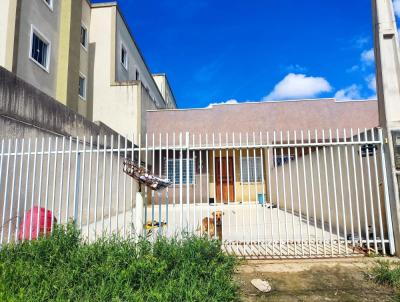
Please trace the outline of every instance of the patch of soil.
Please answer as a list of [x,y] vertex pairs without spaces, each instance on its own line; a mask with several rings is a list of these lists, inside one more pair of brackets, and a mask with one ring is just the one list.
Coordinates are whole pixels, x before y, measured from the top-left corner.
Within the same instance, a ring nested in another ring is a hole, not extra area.
[[[394,301],[395,295],[392,289],[378,285],[368,279],[368,272],[373,262],[366,260],[366,263],[358,260],[353,263],[348,261],[342,262],[340,260],[335,262],[330,261],[326,262],[321,261],[304,263],[305,262],[291,263],[287,265],[281,262],[261,264],[259,263],[255,264],[253,268],[251,262],[244,264],[239,271],[237,278],[241,286],[242,294],[242,300],[245,302],[251,302],[272,301],[276,302],[313,301],[376,301],[385,302]],[[251,284],[251,280],[256,278],[267,280],[271,284],[273,289],[271,293],[261,293]]]

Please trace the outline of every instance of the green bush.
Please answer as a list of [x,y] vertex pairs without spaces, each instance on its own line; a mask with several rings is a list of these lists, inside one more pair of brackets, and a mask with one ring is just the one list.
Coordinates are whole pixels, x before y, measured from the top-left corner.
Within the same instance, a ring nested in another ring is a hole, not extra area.
[[34,241],[4,246],[0,253],[0,301],[147,301],[151,302],[160,301],[238,301],[238,288],[232,277],[236,266],[236,259],[222,252],[218,242],[196,237],[188,237],[181,240],[160,238],[153,243],[142,240],[136,243],[133,239],[124,240],[118,237],[99,240],[93,243],[83,242],[79,232],[71,224],[65,228],[57,226],[51,236]]
[[397,293],[396,301],[400,301],[400,262],[378,261],[376,265],[372,270],[372,277],[375,282],[383,285],[387,285],[395,289]]

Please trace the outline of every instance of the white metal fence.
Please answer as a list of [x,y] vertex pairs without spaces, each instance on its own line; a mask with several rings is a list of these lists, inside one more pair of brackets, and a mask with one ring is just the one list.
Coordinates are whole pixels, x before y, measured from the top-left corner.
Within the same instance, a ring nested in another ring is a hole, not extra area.
[[224,251],[246,257],[321,257],[358,255],[370,250],[384,254],[394,254],[393,230],[387,191],[386,172],[383,168],[385,159],[382,151],[383,139],[381,129],[347,130],[341,130],[230,134],[193,135],[188,133],[147,135],[136,139],[119,137],[2,139],[0,149],[0,217],[1,221],[0,244],[32,239],[51,231],[55,223],[65,223],[73,219],[85,238],[90,241],[115,232],[125,237],[135,235],[141,228],[136,226],[136,194],[139,185],[122,171],[124,158],[129,158],[148,168],[155,176],[172,179],[173,185],[161,192],[155,192],[146,187],[143,191],[145,202],[143,210],[146,226],[143,234],[151,238],[160,234],[167,236],[181,236],[183,232],[220,238]]

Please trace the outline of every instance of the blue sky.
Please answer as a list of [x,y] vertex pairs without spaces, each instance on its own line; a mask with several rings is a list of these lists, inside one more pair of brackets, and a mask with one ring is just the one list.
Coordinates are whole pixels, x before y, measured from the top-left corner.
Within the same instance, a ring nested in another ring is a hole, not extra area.
[[372,21],[370,0],[232,0],[118,0],[119,5],[152,72],[167,74],[180,108],[197,107],[207,107],[210,103],[235,102],[322,97],[337,97],[343,99],[363,99],[375,96],[374,83],[375,68],[372,47]]

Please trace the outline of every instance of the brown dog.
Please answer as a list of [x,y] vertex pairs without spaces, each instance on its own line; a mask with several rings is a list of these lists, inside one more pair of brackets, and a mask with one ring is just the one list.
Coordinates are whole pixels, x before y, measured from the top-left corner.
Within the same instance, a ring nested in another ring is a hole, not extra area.
[[216,211],[211,214],[211,217],[206,217],[202,219],[202,228],[203,234],[207,234],[212,238],[216,237],[215,236],[215,230],[219,240],[222,241],[222,218],[223,212],[221,211]]

